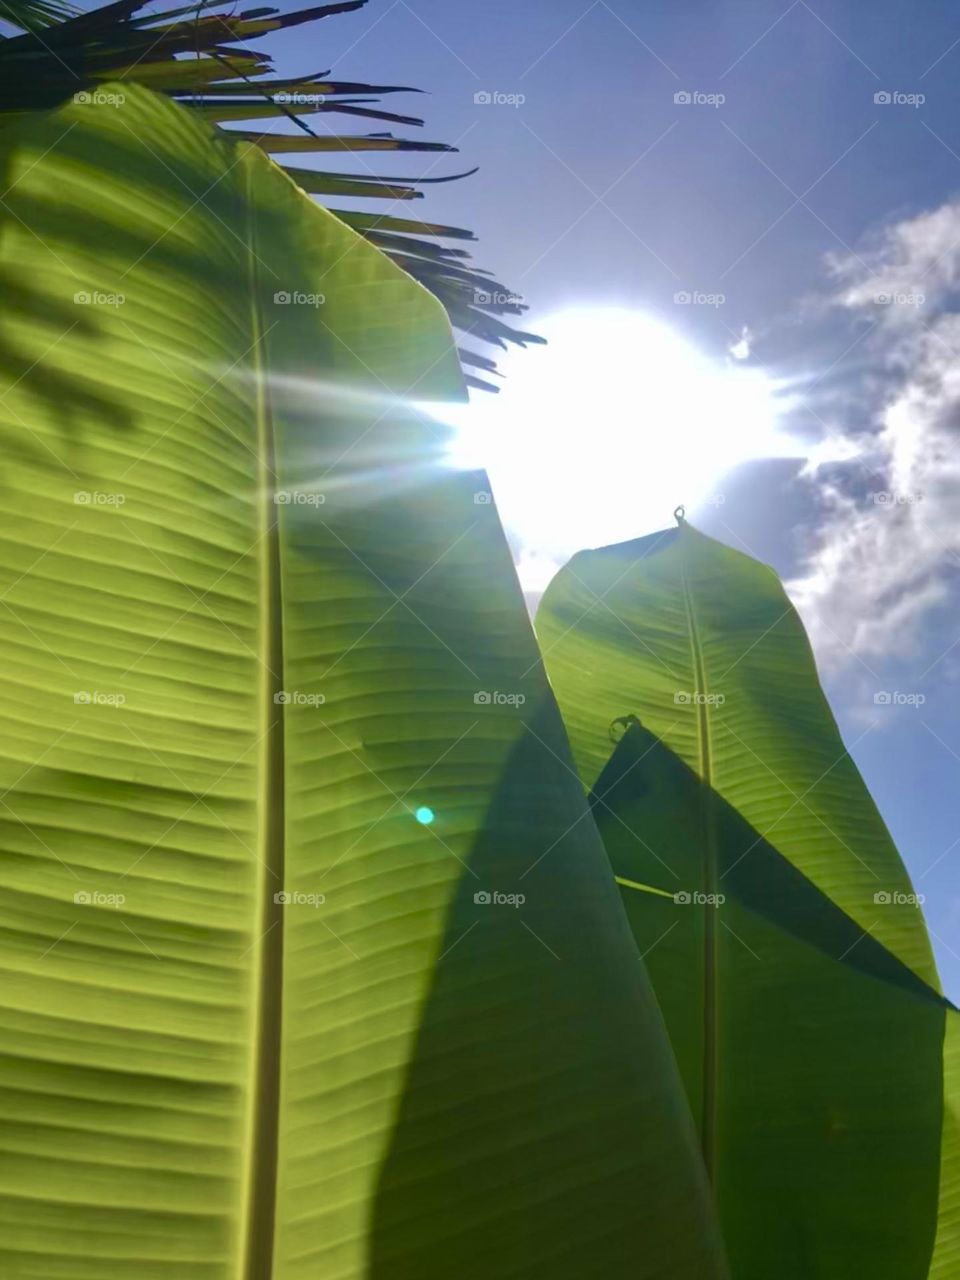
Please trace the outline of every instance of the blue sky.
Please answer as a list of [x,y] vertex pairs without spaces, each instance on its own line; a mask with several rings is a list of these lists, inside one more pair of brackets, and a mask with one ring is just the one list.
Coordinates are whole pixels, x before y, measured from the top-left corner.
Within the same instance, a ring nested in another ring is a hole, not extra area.
[[[960,861],[955,798],[960,788],[960,736],[956,715],[960,651],[956,584],[960,475],[955,462],[960,396],[950,385],[955,287],[960,279],[960,212],[950,203],[960,190],[960,13],[944,0],[924,4],[922,20],[909,0],[811,5],[801,1],[629,5],[622,0],[459,0],[376,0],[365,9],[276,39],[275,50],[285,72],[333,67],[339,75],[413,84],[430,90],[413,108],[427,117],[426,136],[460,145],[465,164],[482,166],[474,179],[433,188],[416,212],[475,228],[482,239],[476,256],[529,301],[533,326],[558,311],[612,307],[642,312],[670,325],[720,366],[747,325],[752,366],[789,391],[789,433],[810,447],[831,439],[824,456],[861,455],[803,475],[800,461],[755,462],[716,476],[716,499],[692,514],[702,529],[775,565],[802,605],[840,726],[921,891],[947,990],[960,997]],[[408,157],[376,162],[382,173],[452,172],[459,158]],[[637,534],[667,523],[674,504],[686,497],[666,475],[662,512],[639,513]],[[520,379],[555,378],[558,368],[537,350],[526,353]],[[519,431],[509,385],[490,414]],[[641,389],[637,407],[640,456],[657,415],[644,414]],[[676,305],[674,295],[723,295],[723,305]],[[595,529],[577,525],[585,546],[610,540],[602,520]],[[556,424],[554,448],[580,448],[568,424]],[[481,92],[524,96],[521,105],[474,102]],[[873,700],[881,691],[924,696],[884,707]],[[902,302],[885,307],[875,299],[887,286]],[[883,506],[870,495],[897,488],[894,503]],[[656,476],[657,445],[650,443],[648,465]],[[516,513],[501,503],[508,527]],[[510,530],[520,552],[524,533]]]
[[[266,41],[284,75],[330,68],[341,78],[418,85],[430,96],[395,99],[396,108],[425,115],[424,137],[459,144],[462,156],[371,156],[378,173],[439,175],[479,164],[475,178],[434,188],[410,212],[471,227],[482,237],[475,256],[529,301],[531,327],[550,327],[551,316],[615,308],[654,318],[686,339],[719,372],[731,367],[730,349],[747,328],[749,356],[736,364],[775,388],[787,445],[769,462],[762,444],[745,447],[735,408],[704,415],[688,448],[711,458],[713,500],[689,512],[702,529],[775,565],[803,611],[840,726],[925,900],[945,987],[960,999],[960,851],[954,798],[960,789],[960,734],[956,716],[960,655],[956,567],[960,561],[960,466],[957,462],[960,369],[960,202],[960,13],[947,0],[896,0],[695,2],[604,0],[374,0],[365,8]],[[588,453],[595,424],[562,413],[563,401],[604,376],[588,325],[577,348],[520,353],[502,397],[478,410],[486,427],[516,438],[534,429],[520,407],[552,396],[556,417],[530,438],[530,452]],[[676,462],[662,458],[663,397],[651,402],[642,360],[620,403],[601,405],[629,441],[649,491],[631,534],[613,534],[602,510],[574,492],[561,495],[579,546],[667,526],[675,503],[691,500]],[[497,496],[518,558],[543,551],[507,490]],[[677,294],[714,298],[714,303],[677,303]],[[877,706],[878,691],[909,696]],[[477,102],[477,93],[514,100]],[[584,483],[605,482],[595,468]]]

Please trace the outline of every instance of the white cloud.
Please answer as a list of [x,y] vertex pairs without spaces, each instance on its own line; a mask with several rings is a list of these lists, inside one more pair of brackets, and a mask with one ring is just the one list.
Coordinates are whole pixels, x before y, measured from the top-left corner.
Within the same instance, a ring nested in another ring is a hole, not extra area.
[[739,339],[728,347],[729,355],[736,360],[745,360],[749,358],[751,354],[752,335],[748,327],[744,325],[741,330],[741,334]]
[[889,298],[920,298],[920,305],[941,306],[946,298],[960,287],[960,201],[953,201],[933,210],[888,226],[863,253],[828,254],[828,265],[838,284],[837,302],[853,308],[885,306],[884,318],[907,321],[914,303],[888,303]]
[[874,358],[869,376],[863,376],[861,402],[829,452],[846,443],[852,462],[839,470],[816,470],[813,479],[826,514],[802,578],[789,585],[821,656],[841,663],[854,655],[869,663],[871,657],[925,655],[924,667],[938,661],[955,638],[934,624],[951,616],[944,609],[954,596],[960,563],[960,316],[949,309],[960,286],[960,200],[890,227],[870,251],[830,260],[838,287],[834,302],[880,323],[866,342]]

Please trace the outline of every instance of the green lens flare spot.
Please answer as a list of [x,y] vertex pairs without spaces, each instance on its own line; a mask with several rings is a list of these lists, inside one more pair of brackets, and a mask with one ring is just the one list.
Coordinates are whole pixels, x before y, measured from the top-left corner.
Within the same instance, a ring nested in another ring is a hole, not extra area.
[[416,809],[414,815],[418,823],[422,825],[429,825],[433,823],[435,818],[434,810],[427,806],[421,806]]

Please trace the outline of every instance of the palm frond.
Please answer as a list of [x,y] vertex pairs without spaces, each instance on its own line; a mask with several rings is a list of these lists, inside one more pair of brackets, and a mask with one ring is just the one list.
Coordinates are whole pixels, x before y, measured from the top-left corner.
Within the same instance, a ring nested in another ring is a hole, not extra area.
[[[247,43],[270,33],[360,9],[367,0],[347,0],[284,13],[269,7],[230,13],[210,13],[217,0],[204,0],[152,14],[141,13],[147,0],[117,0],[82,14],[61,0],[0,0],[0,14],[23,33],[0,41],[0,128],[31,111],[50,108],[105,81],[128,80],[146,85],[278,157],[332,153],[356,155],[377,151],[448,153],[457,149],[446,144],[377,133],[351,134],[314,128],[329,114],[421,128],[421,118],[379,109],[382,95],[420,91],[404,86],[329,79],[326,70],[294,78],[277,77],[269,54]],[[468,252],[433,241],[474,239],[463,229],[382,214],[332,210],[442,300],[453,325],[467,337],[498,347],[542,341],[538,336],[512,328],[502,317],[517,317],[526,310],[523,302],[487,273],[467,266]],[[421,198],[423,185],[460,179],[474,172],[406,178],[384,176],[372,171],[353,173],[283,164],[301,188],[316,196],[404,201]],[[463,364],[493,374],[493,361],[462,348]],[[497,389],[465,371],[468,383]],[[290,126],[286,131],[271,127],[276,122]],[[247,122],[257,127],[233,130]]]
[[64,21],[76,15],[77,11],[73,5],[57,0],[0,0],[0,19],[24,31],[32,31]]

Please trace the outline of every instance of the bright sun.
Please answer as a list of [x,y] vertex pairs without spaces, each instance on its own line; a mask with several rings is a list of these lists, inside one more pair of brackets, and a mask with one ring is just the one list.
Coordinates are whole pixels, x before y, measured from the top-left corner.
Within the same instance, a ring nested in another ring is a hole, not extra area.
[[472,403],[451,415],[456,432],[449,456],[455,466],[487,468],[503,523],[521,546],[519,572],[525,588],[541,588],[558,565],[578,549],[632,538],[669,525],[673,509],[683,502],[689,511],[716,495],[723,476],[740,463],[762,457],[797,456],[797,445],[778,429],[778,406],[773,383],[761,370],[706,357],[669,328],[645,314],[625,309],[575,309],[558,312],[537,325],[550,344],[504,360],[505,381],[500,396],[475,395]]

